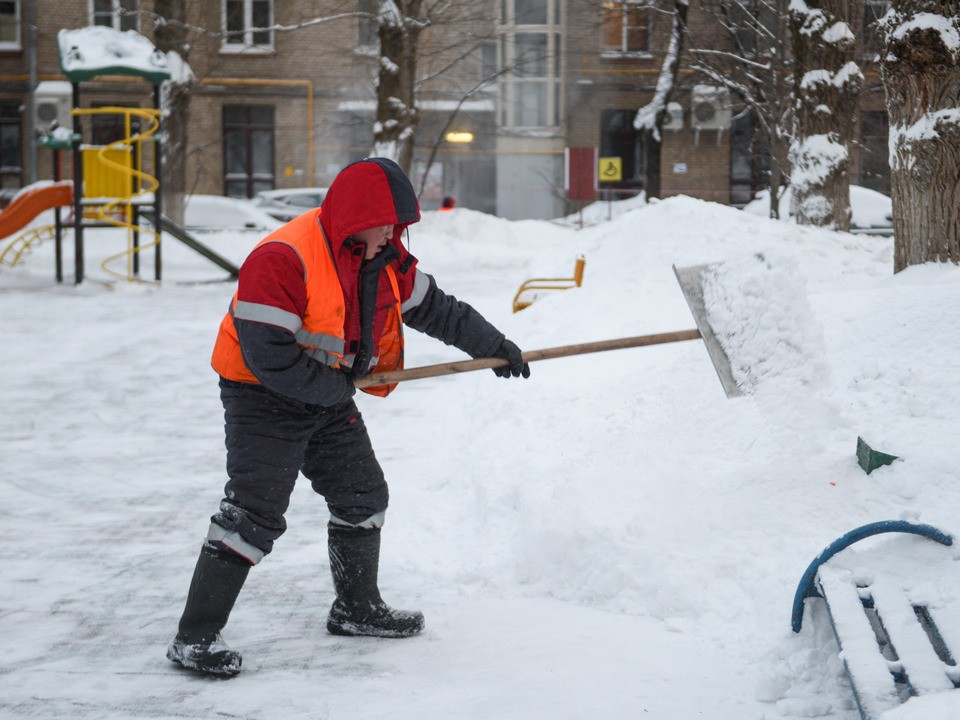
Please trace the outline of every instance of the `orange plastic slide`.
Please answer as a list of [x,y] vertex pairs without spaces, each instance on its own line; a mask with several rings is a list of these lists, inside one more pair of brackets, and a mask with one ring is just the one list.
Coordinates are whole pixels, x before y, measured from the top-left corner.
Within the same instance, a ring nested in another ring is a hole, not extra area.
[[8,207],[0,213],[0,239],[5,238],[21,229],[42,212],[60,206],[70,206],[73,201],[73,181],[61,181],[27,190],[17,195]]

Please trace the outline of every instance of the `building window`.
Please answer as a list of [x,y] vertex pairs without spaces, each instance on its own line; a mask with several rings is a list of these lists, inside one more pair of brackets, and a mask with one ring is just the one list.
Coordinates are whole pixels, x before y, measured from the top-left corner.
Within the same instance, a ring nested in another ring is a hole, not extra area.
[[859,185],[889,195],[891,190],[890,168],[888,158],[888,137],[889,133],[888,116],[885,111],[862,112],[861,132],[860,167]]
[[274,161],[274,139],[275,135],[274,110],[273,106],[224,106],[223,114],[224,194],[231,197],[252,198],[258,192],[275,188]]
[[358,41],[357,48],[359,52],[366,54],[378,53],[380,49],[378,15],[378,0],[358,0]]
[[614,0],[602,2],[602,18],[601,49],[603,53],[628,54],[649,54],[650,28],[652,15],[649,0]]
[[[96,114],[91,116],[91,144],[97,146],[104,146],[125,139],[127,135],[125,115],[118,113],[111,113],[107,114]],[[130,119],[131,129],[131,134],[139,134],[140,126],[140,119],[132,115]],[[90,104],[93,108],[110,107],[115,106],[119,103],[95,103]],[[126,101],[123,105],[137,107],[137,104]]]
[[560,3],[543,0],[503,0],[502,12],[506,21],[500,25],[500,59],[502,74],[499,80],[501,105],[500,120],[503,127],[524,128],[558,127],[560,123],[561,91],[559,80],[562,36]]
[[485,40],[480,43],[479,52],[479,76],[478,80],[481,82],[491,81],[497,74],[497,43],[493,40]]
[[0,0],[0,50],[21,50],[20,35],[20,4],[19,0]]
[[548,5],[547,0],[515,0],[515,25],[543,25],[547,24]]
[[224,0],[223,9],[224,40],[221,50],[225,52],[268,52],[273,50],[274,36],[272,28],[273,20],[273,0]]
[[23,176],[22,157],[22,130],[20,112],[20,102],[0,102],[0,189],[19,189],[22,185]]
[[636,110],[605,110],[601,112],[600,157],[617,157],[621,159],[622,180],[615,183],[604,183],[604,187],[616,190],[638,191],[645,186],[645,167],[643,150],[642,133],[633,126]]
[[882,37],[880,27],[880,21],[891,8],[891,0],[864,0],[863,7],[863,28],[861,48],[861,57],[866,60],[879,61],[882,44]]
[[784,29],[786,20],[768,0],[742,0],[729,8],[729,31],[733,37],[734,52],[738,57],[752,58],[758,55],[764,56],[769,54],[776,38],[781,36]]
[[110,27],[120,31],[132,30],[139,31],[139,0],[92,0],[91,12],[93,25]]
[[[767,187],[771,168],[770,157],[763,133],[758,131],[753,116],[749,114],[744,114],[733,121],[731,128],[730,151],[730,204],[741,207],[753,200],[756,192]],[[781,207],[781,213],[786,211]]]

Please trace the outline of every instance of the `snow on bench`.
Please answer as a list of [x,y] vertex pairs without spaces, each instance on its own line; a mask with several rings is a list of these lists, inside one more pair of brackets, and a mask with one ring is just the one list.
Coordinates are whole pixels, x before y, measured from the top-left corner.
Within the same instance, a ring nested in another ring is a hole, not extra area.
[[[960,648],[960,576],[953,558],[943,547],[952,544],[952,538],[933,527],[898,521],[887,521],[864,526],[848,533],[826,548],[807,569],[794,600],[793,631],[800,631],[805,599],[815,597],[824,598],[861,717],[865,720],[876,720],[886,711],[916,696],[945,692],[960,687],[960,670],[950,648]],[[910,533],[936,540],[940,545],[914,543],[893,553],[888,545],[877,551],[829,562],[837,553],[867,536],[893,532]],[[935,585],[944,582],[950,586],[943,593]]]

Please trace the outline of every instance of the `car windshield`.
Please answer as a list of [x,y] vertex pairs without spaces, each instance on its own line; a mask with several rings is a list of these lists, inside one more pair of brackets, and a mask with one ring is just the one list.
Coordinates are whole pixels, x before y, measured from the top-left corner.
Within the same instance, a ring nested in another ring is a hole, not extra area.
[[306,207],[310,208],[315,207],[321,204],[323,197],[317,194],[305,194],[303,195],[293,195],[285,199],[288,204],[301,207]]

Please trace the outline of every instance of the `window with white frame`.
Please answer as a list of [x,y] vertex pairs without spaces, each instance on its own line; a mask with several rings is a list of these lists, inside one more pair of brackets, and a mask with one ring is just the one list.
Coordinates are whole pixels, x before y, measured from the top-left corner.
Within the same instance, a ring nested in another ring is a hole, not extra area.
[[511,128],[533,128],[556,127],[560,125],[561,87],[559,82],[562,35],[561,3],[556,0],[502,0],[499,32],[501,69],[505,71],[500,77],[500,125]]
[[632,55],[650,53],[650,31],[652,15],[651,0],[609,0],[602,3],[601,32],[601,51],[605,54],[627,54]]
[[128,30],[139,31],[139,0],[91,0],[91,20],[93,25],[111,27],[117,30],[124,31]]
[[0,50],[17,50],[21,49],[20,33],[20,4],[19,0],[0,0]]
[[226,52],[265,52],[273,50],[274,34],[272,29],[274,12],[273,0],[223,0],[223,15],[224,37],[222,50]]

